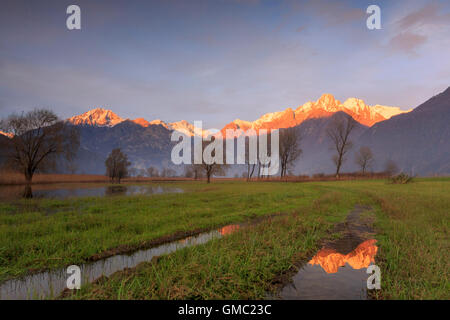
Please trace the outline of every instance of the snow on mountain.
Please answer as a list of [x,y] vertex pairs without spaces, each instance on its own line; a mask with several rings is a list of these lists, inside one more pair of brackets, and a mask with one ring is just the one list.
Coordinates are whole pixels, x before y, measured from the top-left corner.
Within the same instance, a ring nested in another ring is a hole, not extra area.
[[376,105],[372,107],[374,110],[383,116],[387,119],[388,119],[396,115],[409,112],[413,110],[414,109],[410,109],[405,111],[397,107],[388,107],[380,105]]
[[5,136],[9,138],[13,138],[14,136],[14,134],[5,132],[0,130],[0,135],[1,135]]
[[145,119],[143,118],[138,118],[133,120],[131,120],[135,123],[143,127],[147,127],[152,124]]
[[[100,108],[96,108],[79,115],[67,119],[67,121],[75,125],[84,125],[102,127],[112,127],[129,119],[122,118],[110,110]],[[148,121],[143,118],[138,118],[131,121],[143,127],[148,127],[152,125],[160,125],[169,130],[175,130],[183,133],[189,136],[200,135],[205,136],[209,134],[209,130],[201,130],[185,120],[169,123],[167,123],[159,119]]]
[[75,125],[86,125],[103,127],[104,126],[112,127],[124,121],[126,121],[110,110],[105,109],[101,108],[97,108],[88,111],[80,115],[69,118],[67,121]]
[[366,105],[363,100],[355,98],[349,98],[343,103],[336,99],[330,94],[324,94],[315,102],[309,101],[294,110],[290,108],[282,111],[265,114],[254,122],[237,119],[225,126],[224,129],[232,128],[245,130],[252,129],[256,130],[261,129],[274,129],[291,127],[299,124],[308,119],[325,117],[330,116],[338,111],[342,111],[350,115],[360,123],[369,127],[378,122],[391,118],[392,116],[407,112],[397,107],[393,107],[377,105],[373,106]]
[[[222,133],[225,134],[225,129],[241,129],[245,130],[252,129],[256,130],[263,129],[274,129],[291,127],[298,125],[307,119],[327,117],[339,111],[342,111],[350,115],[357,121],[362,124],[370,127],[376,123],[390,118],[395,115],[407,112],[397,107],[393,107],[378,105],[372,106],[366,105],[363,100],[355,98],[349,98],[343,104],[332,95],[327,93],[322,95],[317,101],[309,101],[295,109],[289,108],[283,111],[274,112],[265,114],[255,121],[248,121],[237,119],[227,125],[222,129]],[[122,118],[110,110],[101,108],[97,108],[68,119],[68,121],[76,125],[105,126],[112,127],[128,119]],[[160,125],[169,130],[175,130],[183,133],[189,136],[205,136],[213,132],[195,127],[185,120],[175,122],[167,123],[159,119],[148,121],[143,118],[138,118],[131,121],[143,127],[148,127],[152,125]]]

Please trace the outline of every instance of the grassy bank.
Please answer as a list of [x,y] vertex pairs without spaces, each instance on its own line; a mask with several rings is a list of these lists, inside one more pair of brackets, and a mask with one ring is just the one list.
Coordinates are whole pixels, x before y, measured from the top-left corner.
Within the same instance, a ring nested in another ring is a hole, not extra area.
[[377,228],[380,250],[376,260],[381,269],[382,279],[382,290],[374,296],[380,299],[450,299],[450,253],[449,249],[450,199],[450,179],[438,179],[434,180],[425,180],[402,186],[375,186],[370,193],[377,204]]
[[450,178],[423,178],[415,179],[413,183],[402,185],[390,184],[383,181],[363,181],[356,183],[344,182],[333,186],[338,189],[361,194],[370,198],[376,213],[376,228],[379,250],[375,259],[377,264],[381,269],[382,278],[380,291],[372,291],[371,298],[380,299],[450,299],[450,293],[450,256],[449,252],[450,196]]
[[348,193],[338,191],[326,192],[320,197],[312,201],[306,206],[288,215],[274,217],[256,225],[246,228],[241,231],[196,247],[187,248],[140,265],[136,268],[117,273],[108,279],[104,278],[94,284],[85,286],[73,296],[67,296],[71,299],[263,299],[268,291],[276,289],[277,278],[292,267],[299,261],[311,256],[319,247],[321,238],[333,236],[327,233],[335,223],[344,219],[346,212],[361,200]]
[[448,235],[450,179],[419,179],[407,185],[394,185],[381,181],[318,183],[310,185],[325,191],[322,196],[297,214],[286,217],[278,217],[220,240],[216,240],[201,246],[185,249],[140,265],[136,268],[118,273],[97,283],[88,285],[69,298],[74,299],[189,299],[193,298],[212,299],[260,299],[265,297],[266,293],[274,288],[273,283],[295,263],[311,255],[317,248],[320,239],[326,236],[331,224],[343,218],[342,209],[351,207],[355,203],[369,203],[375,208],[377,236],[379,251],[375,262],[381,267],[382,289],[371,296],[380,299],[449,299]]
[[91,198],[64,200],[26,200],[0,204],[0,280],[25,274],[31,269],[51,268],[81,263],[92,257],[119,248],[132,249],[155,239],[181,232],[212,228],[231,223],[280,212],[286,213],[206,244],[181,250],[87,286],[70,298],[108,299],[263,298],[282,274],[317,250],[321,239],[330,236],[328,232],[334,223],[343,220],[346,214],[356,203],[369,204],[373,207],[376,217],[375,225],[379,249],[376,260],[381,269],[382,289],[373,296],[380,299],[449,299],[449,237],[450,179],[445,178],[417,179],[412,184],[400,185],[387,184],[385,180],[293,183],[274,182],[266,183],[234,181],[217,181],[210,185],[191,182],[173,182],[170,186],[183,188],[186,193],[149,196],[122,196],[107,198]]
[[309,205],[325,191],[313,186],[281,183],[273,184],[230,182],[217,182],[208,186],[203,183],[169,183],[169,187],[178,187],[184,189],[186,193],[145,196],[120,196],[100,198],[85,198],[61,200],[22,200],[6,203],[0,203],[0,280],[23,275],[34,271],[82,263],[92,257],[99,256],[120,249],[120,252],[137,248],[168,235],[181,234],[192,231],[209,229],[231,223],[280,212],[291,212]]

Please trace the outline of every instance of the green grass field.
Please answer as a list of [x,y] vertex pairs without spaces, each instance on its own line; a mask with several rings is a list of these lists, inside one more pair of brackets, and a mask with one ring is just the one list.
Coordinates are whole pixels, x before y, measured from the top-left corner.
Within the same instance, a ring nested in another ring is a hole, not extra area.
[[225,237],[196,247],[186,248],[126,271],[117,273],[109,278],[84,287],[70,298],[110,299],[255,298],[264,298],[267,291],[272,290],[277,279],[299,261],[308,257],[318,249],[321,239],[332,236],[329,232],[335,223],[342,221],[355,204],[369,204],[375,209],[376,227],[379,250],[376,260],[382,271],[382,289],[374,297],[382,299],[449,299],[449,265],[448,242],[450,195],[450,178],[418,179],[408,185],[393,185],[380,180],[364,181],[314,182],[309,183],[217,181],[209,185],[199,182],[174,182],[169,185],[184,189],[186,193],[145,196],[124,196],[59,200],[23,200],[0,204],[0,281],[44,269],[48,269],[83,263],[91,258],[120,250],[131,250],[165,237],[186,232],[211,229],[231,223],[249,220],[260,216],[284,213]]

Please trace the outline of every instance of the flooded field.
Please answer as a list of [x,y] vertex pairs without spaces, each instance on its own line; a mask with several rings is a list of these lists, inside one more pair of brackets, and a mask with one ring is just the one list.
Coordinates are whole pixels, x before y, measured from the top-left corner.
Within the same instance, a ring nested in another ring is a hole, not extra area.
[[128,185],[125,184],[121,185],[87,184],[53,184],[51,185],[38,185],[32,186],[31,191],[24,186],[10,185],[12,186],[0,186],[0,200],[12,200],[22,198],[24,194],[31,194],[33,198],[50,198],[63,199],[77,197],[99,197],[121,195],[147,195],[169,193],[179,193],[183,192],[183,189],[174,187],[165,186],[154,184]]
[[[109,276],[114,273],[121,270],[134,267],[143,262],[150,261],[154,257],[170,253],[180,249],[205,243],[215,238],[219,238],[237,231],[241,225],[239,224],[232,224],[219,229],[184,238],[179,240],[160,245],[146,250],[140,250],[128,255],[124,254],[114,256],[91,263],[80,265],[81,273],[81,285],[94,281],[102,276]],[[35,299],[45,299],[58,297],[66,287],[66,282],[69,275],[64,267],[54,271],[38,273],[38,274],[27,276],[21,279],[15,279],[7,281],[0,285],[0,300]]]

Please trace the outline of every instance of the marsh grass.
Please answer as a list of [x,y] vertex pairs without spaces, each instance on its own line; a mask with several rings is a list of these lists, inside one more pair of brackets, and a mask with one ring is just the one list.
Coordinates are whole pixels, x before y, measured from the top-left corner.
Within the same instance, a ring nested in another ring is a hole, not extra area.
[[372,199],[376,215],[375,223],[377,244],[379,250],[375,259],[377,264],[381,269],[381,291],[370,291],[371,297],[377,299],[450,299],[450,284],[449,280],[450,270],[449,238],[450,208],[450,178],[416,178],[412,184],[392,184],[381,181],[377,181],[354,183],[341,183],[339,189],[361,193]]
[[288,215],[273,217],[262,222],[220,239],[213,240],[203,245],[183,249],[169,255],[165,255],[131,269],[116,273],[109,278],[103,278],[93,284],[88,285],[66,298],[75,299],[264,299],[267,293],[276,289],[274,279],[289,270],[293,269],[299,260],[304,260],[309,257],[319,248],[321,239],[330,236],[329,232],[335,220],[342,221],[346,215],[346,211],[358,200],[341,192],[334,192],[332,197],[326,195],[317,199],[310,205]]
[[204,183],[184,182],[182,183],[170,183],[170,187],[179,187],[184,189],[187,193],[144,196],[128,196],[77,198],[61,200],[51,199],[34,199],[0,203],[0,281],[33,272],[86,262],[92,257],[120,246],[131,250],[141,247],[143,243],[169,235],[196,230],[208,230],[231,223],[248,220],[260,216],[281,212],[291,212],[306,206],[323,193],[319,188],[281,183],[274,191],[272,184],[230,182],[216,183],[206,190]]
[[170,299],[193,298],[210,299],[265,298],[265,293],[275,289],[274,282],[316,251],[324,238],[336,238],[341,235],[330,232],[333,225],[342,221],[355,204],[371,205],[375,212],[375,223],[378,251],[376,262],[382,273],[381,290],[371,294],[374,299],[449,299],[449,249],[450,178],[416,178],[412,184],[391,184],[383,180],[294,183],[278,182],[265,183],[236,181],[217,181],[207,186],[201,182],[174,182],[169,185],[184,189],[186,193],[145,196],[119,196],[111,198],[92,198],[57,200],[24,200],[0,204],[0,280],[27,274],[32,270],[47,269],[81,263],[93,256],[123,245],[134,248],[147,241],[183,231],[216,228],[223,225],[278,213],[286,213],[230,235],[196,247],[186,248],[105,278],[84,287],[75,295],[67,298],[84,299]]

